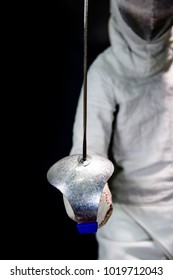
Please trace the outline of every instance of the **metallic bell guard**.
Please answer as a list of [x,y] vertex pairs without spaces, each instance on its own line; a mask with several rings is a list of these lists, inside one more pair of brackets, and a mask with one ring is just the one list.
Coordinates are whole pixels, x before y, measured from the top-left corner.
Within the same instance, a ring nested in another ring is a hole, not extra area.
[[[64,158],[55,163],[48,171],[47,178],[51,185],[59,189],[66,198],[70,204],[72,208],[75,215],[75,221],[79,224],[78,231],[97,231],[97,217],[100,200],[103,189],[106,183],[111,176],[113,172],[114,168],[113,164],[107,159],[103,157],[97,156],[87,156],[87,160],[83,162],[82,155],[72,155]],[[84,224],[85,227],[79,227]],[[90,229],[94,227],[96,229]]]

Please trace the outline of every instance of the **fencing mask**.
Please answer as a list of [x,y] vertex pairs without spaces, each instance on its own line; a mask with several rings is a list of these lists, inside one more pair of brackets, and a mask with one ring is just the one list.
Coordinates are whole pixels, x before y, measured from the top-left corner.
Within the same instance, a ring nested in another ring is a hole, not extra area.
[[121,15],[123,19],[130,28],[139,36],[145,40],[150,41],[158,38],[164,34],[173,24],[173,0],[118,0],[118,7]]

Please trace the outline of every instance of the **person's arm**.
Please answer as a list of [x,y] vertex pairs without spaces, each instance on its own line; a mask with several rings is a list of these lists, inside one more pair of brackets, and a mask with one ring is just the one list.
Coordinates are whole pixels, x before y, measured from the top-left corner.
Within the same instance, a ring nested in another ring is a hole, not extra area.
[[[87,102],[88,106],[87,115],[87,155],[97,155],[108,158],[108,151],[112,133],[112,124],[114,117],[114,113],[116,105],[114,99],[113,88],[108,75],[95,66],[91,66],[88,75],[88,86],[87,90],[88,98]],[[73,129],[73,143],[72,148],[70,152],[71,155],[76,154],[82,154],[83,148],[83,88],[78,102]],[[106,183],[101,194],[97,217],[97,222],[99,228],[103,226],[108,220],[111,215],[113,209],[112,204],[112,197],[107,183]],[[63,197],[66,210],[68,215],[71,219],[75,220],[75,215],[71,206],[67,199]]]
[[[92,154],[108,157],[108,150],[110,142],[112,131],[112,124],[114,116],[115,106],[116,106],[111,83],[108,76],[106,77],[105,73],[96,66],[91,66],[88,72],[88,77],[87,96],[88,94],[87,103],[87,155],[94,155]],[[83,138],[83,88],[81,92],[77,107],[73,129],[73,141],[71,150],[69,154],[82,154]]]

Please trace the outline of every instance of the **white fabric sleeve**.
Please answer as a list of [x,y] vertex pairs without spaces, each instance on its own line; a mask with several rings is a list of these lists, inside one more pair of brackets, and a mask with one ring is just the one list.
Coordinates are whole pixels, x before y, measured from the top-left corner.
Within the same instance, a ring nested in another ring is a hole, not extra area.
[[[112,124],[116,105],[111,83],[108,81],[110,80],[108,74],[107,77],[104,70],[104,74],[97,65],[95,66],[91,66],[88,72],[87,87],[87,154],[90,155],[94,154],[106,157],[108,156],[108,149],[110,142],[112,131]],[[82,87],[77,107],[74,123],[73,129],[72,148],[69,154],[82,154],[83,136],[83,89]]]

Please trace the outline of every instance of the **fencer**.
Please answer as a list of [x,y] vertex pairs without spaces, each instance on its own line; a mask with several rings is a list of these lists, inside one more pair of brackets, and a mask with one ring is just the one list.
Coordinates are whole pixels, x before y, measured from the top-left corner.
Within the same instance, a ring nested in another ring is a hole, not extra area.
[[[98,259],[173,259],[173,26],[173,0],[110,0],[110,16],[108,24],[108,30],[110,42],[110,46],[99,55],[90,66],[88,72],[88,154],[110,158],[114,164],[115,170],[108,183],[111,192],[113,204],[113,212],[106,224],[97,231],[96,236],[98,243]],[[70,155],[79,154],[82,146],[81,142],[83,99],[83,87],[77,105],[73,129],[73,142]]]

